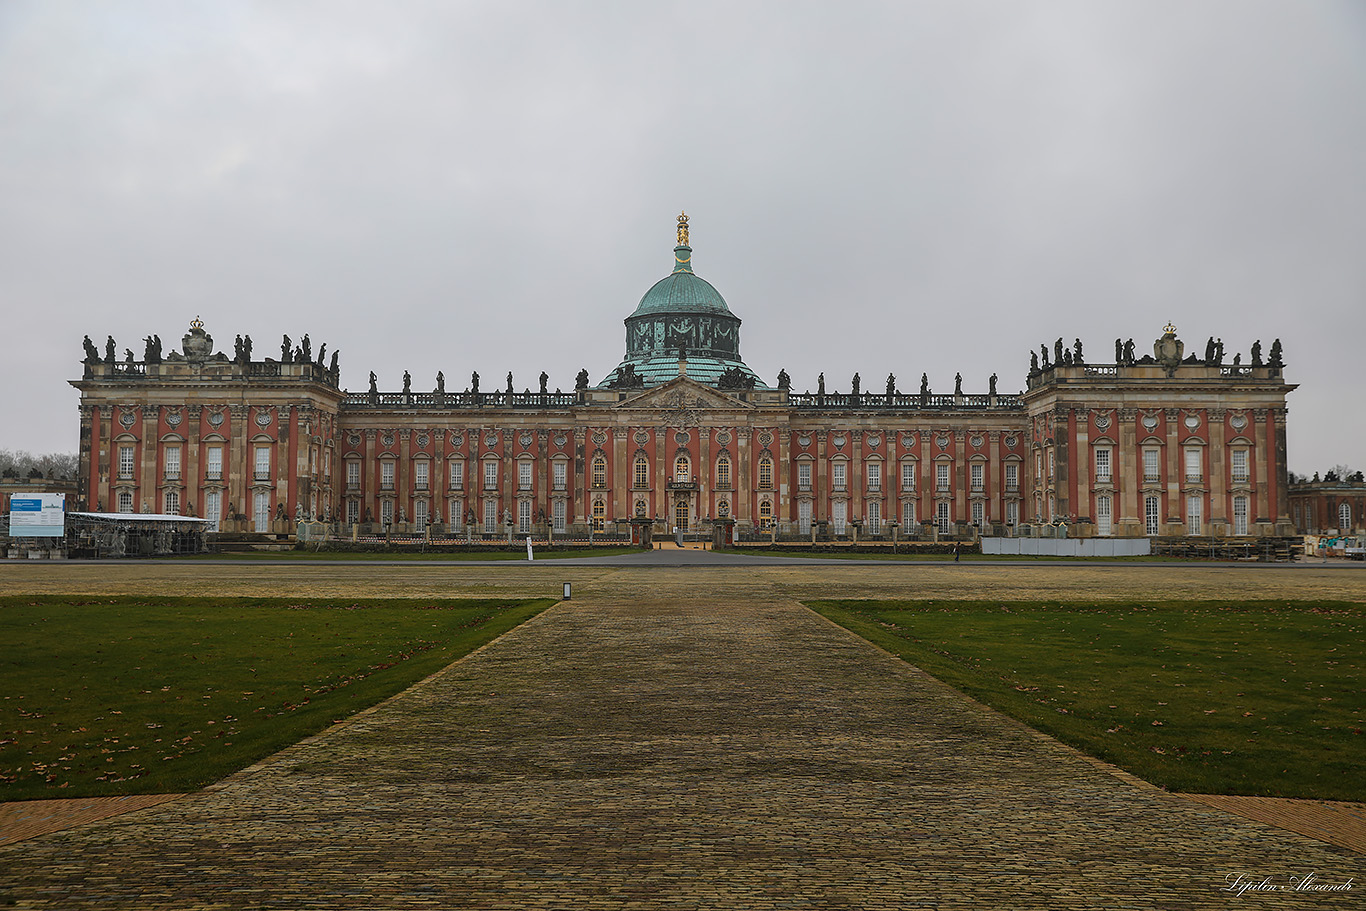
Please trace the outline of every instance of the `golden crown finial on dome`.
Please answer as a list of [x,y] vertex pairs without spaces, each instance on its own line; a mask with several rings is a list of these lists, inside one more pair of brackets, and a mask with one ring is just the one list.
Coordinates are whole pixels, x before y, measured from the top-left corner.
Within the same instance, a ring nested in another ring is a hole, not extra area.
[[193,330],[201,330],[204,324],[198,315],[190,322],[190,328]]
[[1175,335],[1176,331],[1176,326],[1169,321],[1164,327],[1164,333],[1168,335]]
[[685,246],[689,244],[688,233],[688,217],[684,211],[678,218],[677,239],[678,245]]

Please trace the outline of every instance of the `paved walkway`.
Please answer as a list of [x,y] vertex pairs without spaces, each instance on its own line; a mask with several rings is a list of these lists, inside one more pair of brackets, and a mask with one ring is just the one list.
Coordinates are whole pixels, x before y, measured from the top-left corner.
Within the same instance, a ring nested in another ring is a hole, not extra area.
[[[576,584],[575,597],[399,696],[196,796],[0,849],[0,903],[19,908],[810,908],[1219,908],[1257,903],[1268,908],[1360,908],[1366,858],[1169,794],[1114,773],[964,697],[787,600],[774,588],[736,583],[648,596],[606,580]],[[1232,893],[1224,890],[1237,876],[1286,887],[1308,873],[1327,885],[1355,879],[1351,892]]]

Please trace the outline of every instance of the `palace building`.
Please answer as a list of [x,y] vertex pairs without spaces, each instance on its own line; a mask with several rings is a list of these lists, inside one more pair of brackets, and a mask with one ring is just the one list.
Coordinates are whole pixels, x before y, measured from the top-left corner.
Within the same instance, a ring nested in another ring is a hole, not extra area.
[[624,533],[633,519],[660,532],[733,523],[793,535],[867,538],[1031,534],[1066,523],[1070,536],[1274,536],[1292,533],[1286,486],[1286,393],[1279,340],[1264,362],[1258,342],[1248,363],[1224,363],[1222,341],[1190,356],[1170,324],[1147,355],[1116,339],[1114,363],[1087,362],[1080,341],[1035,350],[1024,394],[972,393],[932,393],[923,378],[918,392],[861,388],[857,374],[846,392],[794,392],[784,372],[767,385],[741,359],[739,318],[716,289],[693,271],[686,216],[681,216],[671,271],[647,291],[625,321],[625,357],[595,386],[581,370],[574,391],[525,391],[480,389],[477,373],[466,389],[414,392],[406,374],[402,392],[353,392],[340,390],[337,357],[284,339],[278,359],[253,357],[251,339],[239,337],[232,357],[214,351],[213,339],[196,319],[177,350],[163,356],[159,337],[146,338],[143,359],[117,358],[111,337],[102,356],[88,338],[81,380],[79,508],[98,511],[184,514],[208,518],[223,532],[287,534],[303,519],[355,527],[449,535],[586,535],[591,530]]

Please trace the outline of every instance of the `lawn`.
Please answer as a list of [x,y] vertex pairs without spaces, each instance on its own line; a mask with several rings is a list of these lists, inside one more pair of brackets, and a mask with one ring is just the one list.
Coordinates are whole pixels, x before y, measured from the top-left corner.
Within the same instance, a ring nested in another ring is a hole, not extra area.
[[0,800],[187,791],[211,783],[400,691],[545,609],[553,600],[414,600],[9,596],[0,599],[0,640],[7,644],[0,658]]
[[1356,603],[1286,601],[1097,603],[816,601],[807,603],[822,614],[965,693],[1060,740],[1172,791],[1366,801],[1363,667],[1366,661],[1366,609]]

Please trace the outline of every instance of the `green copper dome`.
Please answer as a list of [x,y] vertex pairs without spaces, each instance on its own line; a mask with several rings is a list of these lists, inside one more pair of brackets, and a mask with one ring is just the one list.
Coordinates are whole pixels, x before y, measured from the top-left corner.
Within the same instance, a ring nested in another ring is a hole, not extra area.
[[675,267],[672,273],[654,284],[643,296],[632,316],[659,313],[699,312],[704,313],[730,313],[729,309],[722,295],[708,282],[693,273],[691,267],[691,248],[685,245],[675,247]]
[[626,357],[601,383],[606,386],[653,385],[669,381],[683,372],[696,381],[714,385],[729,384],[728,388],[768,388],[740,359],[739,346],[740,319],[730,311],[722,295],[709,283],[692,272],[686,214],[679,217],[678,244],[674,249],[674,267],[671,273],[652,286],[626,321]]

